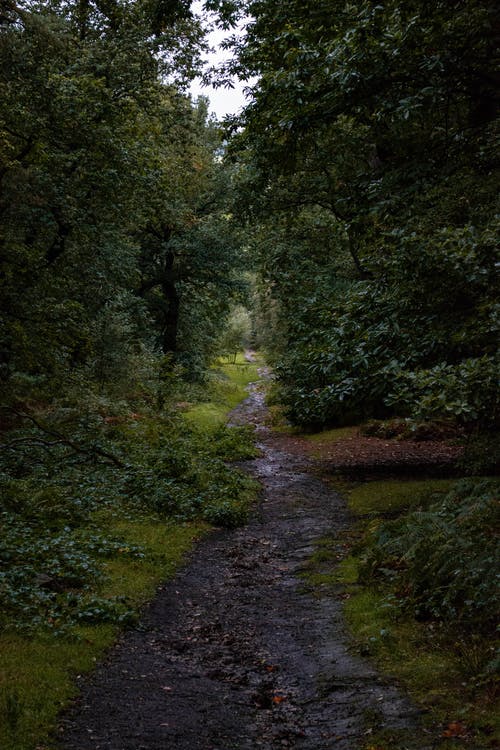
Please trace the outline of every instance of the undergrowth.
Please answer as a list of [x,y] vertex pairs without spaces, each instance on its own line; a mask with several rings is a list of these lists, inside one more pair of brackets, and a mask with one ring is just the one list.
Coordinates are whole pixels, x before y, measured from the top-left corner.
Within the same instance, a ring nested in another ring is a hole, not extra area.
[[52,746],[50,741],[58,713],[78,691],[78,681],[83,673],[91,669],[114,640],[122,623],[109,616],[112,603],[119,601],[127,617],[128,625],[136,622],[139,608],[154,595],[158,585],[174,572],[197,538],[207,530],[202,524],[176,524],[152,515],[132,516],[119,520],[105,511],[95,520],[110,533],[120,537],[128,548],[141,547],[141,556],[129,556],[125,551],[100,561],[102,566],[100,578],[88,592],[87,617],[69,623],[67,619],[35,624],[32,618],[29,634],[26,628],[4,628],[0,635],[0,747],[4,750],[30,750]]
[[[110,557],[140,558],[143,553],[140,546],[128,545],[118,536],[105,533],[94,522],[94,514],[105,509],[117,516],[134,517],[148,511],[178,522],[201,520],[218,525],[232,527],[245,521],[252,482],[248,477],[230,466],[227,461],[249,457],[253,452],[250,432],[219,426],[209,432],[188,425],[176,416],[143,416],[100,428],[100,446],[119,459],[120,465],[85,461],[65,462],[66,446],[54,446],[49,455],[36,449],[37,428],[29,428],[30,453],[24,455],[22,465],[17,454],[4,453],[0,476],[0,515],[3,531],[0,543],[0,627],[21,630],[92,620],[126,622],[130,615],[120,599],[102,601],[88,595],[103,575],[102,561]],[[11,442],[29,435],[21,426],[10,434]],[[89,430],[88,441],[98,439]]]
[[193,403],[186,403],[185,417],[189,422],[203,428],[224,425],[226,421],[228,411],[237,406],[247,395],[247,387],[251,383],[259,380],[259,361],[247,362],[242,354],[238,354],[235,360],[218,359],[208,374],[207,382],[202,392],[193,393]]
[[423,507],[405,514],[401,518],[381,524],[369,536],[360,575],[361,581],[382,581],[394,592],[398,606],[408,610],[419,620],[434,620],[448,624],[458,631],[490,633],[494,631],[499,604],[498,539],[495,532],[500,526],[498,495],[499,482],[493,480],[465,480],[456,484],[445,496]]
[[[495,631],[498,608],[498,479],[477,478],[458,481],[448,480],[371,482],[351,489],[349,505],[359,518],[358,537],[332,577],[332,582],[346,586],[345,612],[361,654],[373,657],[385,671],[399,678],[426,712],[427,733],[433,734],[433,747],[452,739],[455,747],[489,748],[498,742],[496,687],[499,661]],[[375,746],[385,750],[394,747],[394,741],[382,732],[371,738]]]
[[[100,398],[98,410],[67,401],[45,405],[18,405],[5,421],[0,448],[0,685],[0,747],[4,750],[31,750],[47,735],[62,704],[75,692],[71,674],[89,668],[115,636],[118,628],[135,624],[140,607],[154,594],[155,587],[172,573],[197,536],[212,526],[234,527],[245,522],[256,490],[256,483],[230,463],[256,455],[250,429],[226,427],[222,418],[209,422],[186,414],[173,398],[159,411],[146,402],[129,406]],[[244,396],[243,380],[255,379],[255,368],[242,366],[235,378],[227,371],[214,377],[208,393],[217,395],[215,406],[222,416]]]

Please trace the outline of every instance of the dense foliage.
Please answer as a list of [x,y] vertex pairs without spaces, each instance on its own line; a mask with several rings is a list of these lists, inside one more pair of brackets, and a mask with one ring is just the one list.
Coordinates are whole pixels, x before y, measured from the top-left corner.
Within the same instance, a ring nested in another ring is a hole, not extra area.
[[498,7],[487,0],[460,2],[312,2],[249,0],[244,6],[251,17],[244,42],[237,44],[237,71],[248,78],[255,75],[254,100],[245,110],[233,144],[234,152],[246,154],[240,170],[242,209],[259,227],[254,234],[263,272],[267,316],[282,392],[291,419],[302,424],[340,423],[395,414],[423,419],[448,418],[486,430],[498,424],[497,376],[498,296],[497,265],[499,164]]
[[[245,519],[248,482],[225,462],[249,451],[248,438],[221,430],[202,434],[176,414],[176,402],[186,398],[186,381],[202,381],[219,343],[226,319],[244,292],[240,240],[225,206],[231,171],[222,162],[222,134],[203,99],[194,104],[185,90],[198,70],[204,45],[204,17],[197,17],[185,0],[129,2],[25,0],[1,4],[0,17],[0,517],[0,628],[63,628],[69,623],[89,621],[126,621],[130,614],[125,602],[95,597],[106,557],[141,556],[142,550],[101,532],[102,513],[124,517],[146,513],[181,521],[195,518],[230,527]],[[224,21],[224,10],[214,1],[210,5]]]
[[[0,15],[0,334],[2,510],[9,530],[4,562],[8,566],[25,524],[27,540],[34,539],[41,512],[54,535],[47,543],[54,554],[46,576],[83,580],[79,561],[60,564],[59,550],[73,545],[73,522],[107,497],[139,498],[154,511],[181,517],[197,514],[221,523],[237,523],[238,511],[227,497],[238,494],[241,482],[217,452],[233,440],[221,432],[204,454],[197,435],[172,416],[172,405],[183,396],[178,380],[200,381],[215,350],[231,354],[249,331],[248,315],[241,307],[250,247],[257,253],[261,273],[257,333],[273,357],[287,414],[297,423],[320,425],[396,415],[420,420],[451,419],[484,432],[498,427],[498,289],[496,260],[498,225],[498,9],[490,1],[369,3],[251,0],[205,2],[227,28],[238,14],[248,16],[246,37],[234,39],[233,71],[252,83],[253,99],[235,124],[226,161],[220,128],[208,116],[205,102],[192,103],[185,88],[199,68],[204,29],[187,2],[26,1],[4,3]],[[108,541],[81,540],[82,555],[89,544],[107,549]],[[235,228],[234,216],[248,220],[245,231]]]
[[220,161],[221,133],[208,117],[205,102],[193,105],[183,90],[197,68],[203,37],[200,21],[192,15],[187,3],[60,3],[51,2],[8,4],[0,19],[0,116],[1,316],[0,361],[3,393],[8,402],[40,395],[46,398],[76,379],[101,386],[131,384],[149,355],[161,352],[186,365],[188,375],[197,376],[211,354],[222,322],[240,288],[235,269],[237,239],[223,210],[226,180]]
[[[110,593],[111,571],[128,561],[130,579],[139,561],[156,568],[155,581],[166,571],[160,561],[163,537],[148,547],[119,532],[125,525],[183,527],[185,550],[192,519],[232,528],[245,521],[254,485],[229,462],[255,455],[249,431],[221,426],[226,411],[237,402],[192,404],[210,399],[208,365],[216,352],[234,358],[241,342],[265,345],[276,371],[280,399],[293,423],[311,426],[352,423],[386,417],[414,433],[437,419],[445,434],[479,434],[462,464],[469,475],[496,468],[492,445],[498,447],[498,360],[499,10],[490,0],[391,0],[381,3],[340,0],[205,0],[203,5],[226,30],[245,17],[246,36],[234,38],[230,71],[248,82],[254,96],[227,136],[209,115],[205,100],[192,103],[186,88],[200,68],[207,16],[198,17],[187,0],[5,0],[0,4],[0,634],[10,650],[10,638],[77,641],[84,626],[132,622],[139,601]],[[392,614],[409,613],[439,631],[481,639],[494,628],[498,508],[495,483],[474,480],[391,521],[374,522],[360,545],[361,582],[380,589]],[[22,705],[15,691],[0,696],[14,748]],[[252,320],[244,305],[257,274],[248,261],[256,258],[259,272]],[[481,663],[487,684],[493,667],[490,645]],[[220,379],[211,394],[228,387]]]
[[443,498],[437,498],[419,509],[403,515],[397,520],[383,523],[370,536],[368,551],[362,570],[362,579],[383,581],[392,591],[392,602],[412,611],[419,620],[439,620],[459,631],[492,632],[496,626],[496,612],[498,608],[498,573],[497,569],[498,541],[494,530],[498,525],[498,482],[485,480],[462,480]]
[[96,596],[103,573],[103,561],[110,557],[141,558],[142,549],[115,536],[103,535],[100,527],[109,525],[109,518],[140,518],[144,514],[181,522],[199,518],[216,525],[233,527],[246,520],[251,480],[228,465],[227,461],[253,456],[252,435],[242,429],[220,426],[208,432],[188,423],[178,414],[132,414],[104,418],[89,413],[66,415],[65,433],[61,433],[61,416],[57,413],[36,419],[21,414],[3,446],[0,462],[0,521],[2,528],[0,547],[0,627],[23,631],[43,628],[64,632],[68,625],[80,622],[127,622],[133,615],[125,600]]

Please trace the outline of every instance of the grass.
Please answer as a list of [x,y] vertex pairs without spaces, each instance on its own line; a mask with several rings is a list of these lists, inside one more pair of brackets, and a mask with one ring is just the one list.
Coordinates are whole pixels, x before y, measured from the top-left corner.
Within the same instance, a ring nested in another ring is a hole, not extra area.
[[1,718],[0,741],[3,750],[27,750],[35,747],[44,747],[49,733],[52,729],[58,713],[68,700],[76,694],[77,690],[74,678],[93,667],[97,658],[112,641],[116,633],[112,626],[80,628],[81,641],[63,641],[40,637],[30,640],[14,635],[3,635],[0,639],[0,714]]
[[342,539],[337,539],[331,536],[327,536],[317,541],[315,550],[299,575],[303,580],[308,588],[313,590],[319,596],[329,593],[340,584],[357,582],[358,562],[353,556],[345,556],[350,546],[349,538],[344,533]]
[[[116,639],[119,629],[115,624],[75,625],[65,635],[48,633],[30,636],[4,632],[0,637],[0,750],[45,750],[53,746],[56,735],[57,718],[60,712],[78,693],[78,679],[82,674],[91,670]],[[121,517],[116,511],[95,513],[90,526],[109,537],[117,536],[127,544],[140,546],[145,554],[142,558],[116,554],[102,562],[106,577],[92,593],[105,598],[120,597],[137,613],[154,596],[158,586],[174,574],[199,537],[211,529],[206,523],[174,523],[153,514],[145,514],[128,509]],[[191,407],[185,415],[208,439],[213,429],[225,423],[228,411],[236,406],[247,394],[245,388],[249,383],[258,379],[257,364],[246,363],[240,355],[235,363],[217,363],[209,393],[210,400]],[[241,504],[246,508],[257,491],[249,487],[242,493]]]
[[358,431],[358,427],[339,427],[303,436],[308,442],[320,444],[331,444],[354,436]]
[[[453,737],[453,747],[463,749],[473,747],[477,750],[494,746],[490,744],[499,729],[497,707],[491,691],[472,686],[468,680],[469,665],[462,652],[457,652],[456,645],[441,633],[438,627],[397,616],[382,594],[368,589],[355,590],[351,589],[351,594],[345,603],[345,614],[357,647],[363,655],[372,658],[383,672],[401,683],[409,693],[413,701],[423,712],[423,736],[410,738],[412,744],[402,744],[401,747],[428,747],[430,736],[435,743],[432,747],[450,747],[450,741],[445,742],[443,735],[451,725],[458,723],[474,737],[473,743]],[[372,739],[380,750],[392,750],[394,739],[389,733],[381,733]]]
[[238,354],[235,362],[231,361],[218,360],[212,369],[212,378],[208,389],[209,401],[198,403],[190,407],[184,414],[187,420],[202,428],[207,428],[220,426],[226,422],[228,412],[237,406],[248,395],[247,388],[249,384],[259,380],[258,369],[259,365],[258,361],[250,363],[246,361],[243,354]]
[[[28,638],[13,634],[0,635],[0,747],[4,750],[28,750],[50,746],[50,738],[59,712],[78,691],[77,682],[78,676],[92,669],[96,662],[113,643],[118,631],[117,627],[109,624],[76,626],[68,636],[58,637],[49,634]],[[208,527],[201,524],[172,524],[152,516],[114,522],[110,519],[100,518],[100,526],[108,533],[118,533],[131,544],[139,544],[144,548],[145,557],[139,560],[116,557],[106,562],[106,579],[98,594],[105,596],[125,596],[130,606],[138,609],[153,596],[158,585],[173,574],[197,539]]]
[[356,515],[361,516],[372,514],[383,514],[417,507],[436,494],[446,494],[456,481],[451,479],[436,479],[432,480],[396,480],[374,481],[358,486],[350,492],[348,500],[349,507]]
[[[423,733],[418,737],[378,730],[372,727],[369,739],[362,750],[391,750],[395,748],[415,748],[432,746],[437,749],[453,747],[459,750],[473,747],[477,750],[493,746],[499,731],[498,709],[490,686],[477,679],[477,666],[484,658],[486,648],[494,655],[493,644],[478,637],[463,635],[456,639],[437,622],[419,622],[401,612],[384,590],[359,583],[358,576],[363,557],[363,540],[387,513],[405,512],[426,504],[438,494],[446,494],[456,480],[375,481],[349,488],[348,500],[350,509],[358,516],[358,540],[340,562],[328,571],[329,578],[320,566],[326,550],[324,540],[312,560],[308,580],[311,585],[343,585],[345,596],[345,615],[353,637],[353,645],[365,656],[372,658],[383,672],[401,683],[423,712]],[[331,539],[326,549],[339,550],[339,542]],[[330,560],[333,566],[336,555],[330,553]]]
[[145,549],[145,559],[130,559],[119,557],[106,561],[106,581],[100,589],[99,594],[106,597],[124,596],[139,608],[154,596],[158,584],[173,576],[187,553],[198,539],[211,528],[207,524],[199,523],[177,524],[153,516],[117,521],[110,526],[110,533],[118,535],[130,544],[138,545]]

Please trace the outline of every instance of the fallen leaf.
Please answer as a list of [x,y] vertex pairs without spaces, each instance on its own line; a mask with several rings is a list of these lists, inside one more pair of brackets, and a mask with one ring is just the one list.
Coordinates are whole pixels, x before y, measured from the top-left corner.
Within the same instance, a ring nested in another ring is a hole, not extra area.
[[283,696],[279,695],[274,695],[272,698],[272,702],[275,704],[279,704],[285,701],[287,699]]
[[456,721],[458,722],[451,722],[447,727],[442,734],[443,737],[451,738],[456,737],[464,737],[467,733],[467,728],[462,722]]

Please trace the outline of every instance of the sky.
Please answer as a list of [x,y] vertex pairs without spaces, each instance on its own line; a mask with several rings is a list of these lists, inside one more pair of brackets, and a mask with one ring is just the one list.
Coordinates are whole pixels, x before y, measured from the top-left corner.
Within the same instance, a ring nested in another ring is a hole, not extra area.
[[[237,79],[233,79],[233,89],[206,87],[202,86],[199,78],[191,84],[190,91],[193,98],[203,95],[208,97],[210,101],[209,110],[215,114],[218,119],[222,119],[226,115],[235,114],[245,105],[246,101],[243,89],[248,83],[244,84]],[[215,30],[208,35],[209,45],[215,49],[206,56],[206,67],[220,64],[231,56],[229,51],[220,49],[220,44],[225,37],[233,34],[235,32],[226,32],[219,30]],[[197,13],[201,12],[203,3],[196,0],[193,4],[193,9]]]

